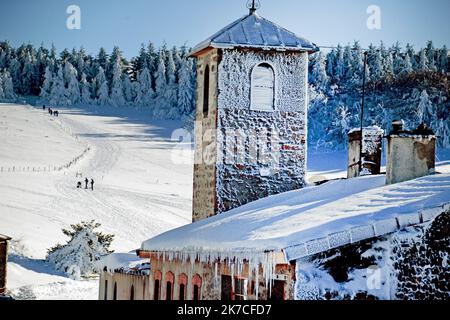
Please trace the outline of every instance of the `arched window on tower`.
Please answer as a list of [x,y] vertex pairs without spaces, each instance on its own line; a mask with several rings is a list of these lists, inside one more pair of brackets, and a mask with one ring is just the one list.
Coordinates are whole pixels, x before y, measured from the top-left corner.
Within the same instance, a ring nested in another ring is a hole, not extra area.
[[187,280],[188,279],[186,275],[187,274],[181,273],[183,274],[180,274],[178,279],[179,287],[179,300],[182,301],[186,300],[186,296]]
[[171,271],[167,272],[165,276],[166,286],[166,300],[173,300],[173,289],[174,279],[174,275]]
[[203,115],[205,118],[208,117],[209,111],[209,96],[210,88],[209,90],[210,80],[210,72],[209,65],[206,65],[204,72],[204,81],[203,90],[204,88],[203,95]]
[[113,300],[117,300],[117,284],[115,281],[114,285],[113,298]]
[[130,296],[130,300],[134,300],[134,296],[135,292],[134,285],[131,286]]
[[251,79],[251,110],[264,111],[273,111],[275,108],[275,74],[272,66],[267,63],[260,63],[254,67],[252,72]]
[[201,293],[202,281],[201,277],[197,274],[195,275],[194,275],[192,284],[193,286],[193,295],[192,300],[196,301],[197,300],[201,300]]
[[154,285],[153,296],[153,300],[160,300],[160,292],[162,273],[159,271],[155,271],[154,276]]

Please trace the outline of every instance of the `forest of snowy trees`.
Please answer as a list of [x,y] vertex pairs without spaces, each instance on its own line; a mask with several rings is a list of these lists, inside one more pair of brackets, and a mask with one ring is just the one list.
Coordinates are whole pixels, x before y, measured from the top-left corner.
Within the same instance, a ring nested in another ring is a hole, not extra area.
[[[412,46],[408,45],[404,48],[397,44],[387,49],[382,42],[379,46],[370,45],[367,52],[367,63],[364,126],[378,125],[388,133],[393,119],[404,119],[407,129],[414,129],[423,121],[434,130],[438,136],[438,142],[441,147],[450,148],[450,75],[448,50],[445,46],[437,50],[430,40],[426,47],[416,52]],[[325,53],[321,52],[311,56],[309,73],[310,91],[310,101],[308,117],[310,147],[320,149],[346,148],[348,130],[360,126],[360,115],[364,61],[364,54],[358,42],[350,46],[339,46]]]
[[12,101],[19,96],[39,96],[41,103],[46,103],[52,106],[98,105],[116,107],[135,107],[146,108],[153,117],[159,119],[178,119],[191,115],[194,109],[195,71],[194,61],[187,58],[188,50],[186,46],[169,49],[164,45],[157,50],[151,42],[148,46],[142,46],[138,56],[128,61],[123,57],[119,48],[115,47],[109,55],[102,47],[95,57],[88,54],[82,49],[69,51],[65,49],[58,55],[54,46],[49,50],[42,46],[36,49],[31,45],[23,45],[16,49],[10,46],[8,42],[0,42],[0,101]]
[[[88,55],[84,49],[63,50],[59,55],[54,48],[48,49],[42,46],[36,49],[30,44],[14,48],[7,42],[0,42],[0,101],[13,101],[22,96],[39,96],[39,102],[54,106],[71,106],[75,105],[146,108],[151,116],[157,119],[192,119],[195,103],[195,61],[187,58],[189,48],[183,46],[169,49],[164,45],[158,49],[151,43],[146,46],[142,45],[138,56],[128,61],[123,57],[119,48],[115,47],[109,55],[102,47],[96,56]],[[404,119],[408,128],[413,128],[423,121],[434,129],[439,137],[439,145],[450,149],[450,107],[449,60],[447,47],[437,48],[430,41],[426,47],[418,51],[408,44],[404,49],[398,44],[388,48],[382,44],[369,47],[367,72],[365,125],[377,125],[388,131],[392,120],[398,118]],[[310,86],[309,125],[309,142],[311,147],[319,149],[345,148],[349,129],[359,126],[364,54],[357,42],[352,45],[342,46],[329,50],[324,50],[311,56],[309,75]]]

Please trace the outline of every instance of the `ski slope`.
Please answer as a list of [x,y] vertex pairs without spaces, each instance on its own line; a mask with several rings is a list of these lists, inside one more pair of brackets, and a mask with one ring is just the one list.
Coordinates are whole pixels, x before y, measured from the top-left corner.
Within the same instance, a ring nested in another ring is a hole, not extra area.
[[[0,226],[0,232],[9,235],[14,239],[9,267],[8,287],[20,297],[62,299],[70,297],[70,291],[74,291],[73,298],[81,298],[75,292],[83,291],[82,298],[97,299],[97,281],[85,282],[75,282],[55,273],[42,262],[48,248],[67,240],[60,230],[73,223],[94,219],[102,224],[101,230],[116,235],[111,249],[121,252],[136,249],[147,238],[191,222],[192,152],[184,152],[183,164],[172,162],[172,155],[175,142],[171,140],[172,131],[180,125],[172,121],[153,122],[147,119],[145,113],[131,110],[113,112],[99,109],[94,113],[76,109],[61,110],[58,118],[51,117],[46,111],[28,106],[0,104],[0,169]],[[94,191],[76,188],[76,183],[86,177],[95,179]],[[80,172],[83,178],[75,177]],[[60,171],[58,169],[65,166],[69,166]]]

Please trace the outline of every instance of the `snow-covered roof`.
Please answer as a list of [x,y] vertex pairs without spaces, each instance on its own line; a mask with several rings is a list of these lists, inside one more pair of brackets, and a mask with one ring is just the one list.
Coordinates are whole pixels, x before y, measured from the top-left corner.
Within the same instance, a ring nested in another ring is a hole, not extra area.
[[353,179],[332,181],[319,186],[310,187],[262,199],[230,211],[168,232],[142,243],[142,250],[169,254],[190,253],[219,257],[223,255],[274,252],[284,252],[286,262],[314,254],[347,244],[390,233],[406,226],[417,224],[432,220],[437,215],[450,208],[450,174],[439,174],[392,185],[385,186],[385,175],[360,177]]
[[0,240],[7,241],[11,240],[12,239],[8,236],[1,234],[0,235]]
[[227,26],[209,38],[194,47],[190,55],[194,56],[203,50],[209,47],[218,48],[233,48],[237,47],[250,48],[257,48],[269,50],[278,50],[303,51],[314,52],[319,50],[315,44],[303,38],[298,36],[293,33],[262,17],[255,13],[252,13],[237,20]]
[[137,256],[136,253],[114,253],[104,257],[96,262],[96,267],[100,270],[110,272],[135,273],[139,273],[143,274],[147,273],[150,269],[150,265],[147,259],[143,259]]

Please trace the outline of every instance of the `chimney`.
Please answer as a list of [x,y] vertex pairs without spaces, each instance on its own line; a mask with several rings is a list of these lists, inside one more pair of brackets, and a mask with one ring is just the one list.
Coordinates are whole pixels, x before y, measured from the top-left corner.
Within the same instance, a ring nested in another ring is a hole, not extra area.
[[387,152],[386,184],[392,184],[414,179],[420,177],[435,173],[435,161],[436,137],[432,131],[423,123],[415,130],[406,132],[403,128],[403,121],[397,120],[392,123],[392,130],[387,139],[388,143]]
[[[382,144],[382,140],[384,132],[382,129],[376,126],[372,126],[363,128],[363,143],[362,148],[360,148],[361,138],[361,130],[357,129],[351,130],[348,135],[349,140],[348,153],[348,167],[347,178],[354,178],[363,175],[373,175],[380,174],[381,164]],[[362,169],[359,168],[360,150],[362,150]]]

